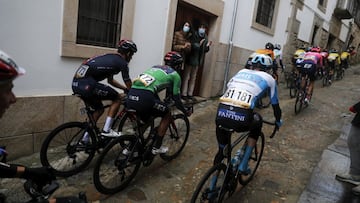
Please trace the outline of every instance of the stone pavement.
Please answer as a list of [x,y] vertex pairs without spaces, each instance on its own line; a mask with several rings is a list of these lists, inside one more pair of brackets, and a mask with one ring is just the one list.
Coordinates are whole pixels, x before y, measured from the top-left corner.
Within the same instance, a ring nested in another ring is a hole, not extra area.
[[[313,171],[311,178],[306,188],[301,195],[298,203],[316,202],[327,203],[331,203],[338,202],[336,203],[360,202],[360,198],[352,194],[351,190],[354,186],[350,184],[341,182],[335,179],[335,175],[339,173],[347,173],[349,168],[350,163],[349,154],[349,150],[347,146],[347,139],[350,128],[350,124],[346,124],[343,128],[341,134],[337,140],[326,148],[323,153],[321,159],[318,164]],[[351,121],[349,118],[349,123]]]

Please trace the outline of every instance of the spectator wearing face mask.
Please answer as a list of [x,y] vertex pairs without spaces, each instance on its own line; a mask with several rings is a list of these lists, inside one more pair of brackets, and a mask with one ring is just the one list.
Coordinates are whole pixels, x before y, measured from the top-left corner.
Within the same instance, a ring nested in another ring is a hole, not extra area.
[[[191,27],[189,22],[185,22],[181,28],[181,30],[176,31],[174,34],[172,45],[172,50],[177,52],[180,53],[183,58],[184,60],[185,58],[185,56],[190,52],[191,48],[190,38],[192,34],[191,31]],[[180,68],[183,69],[183,68],[184,67]]]
[[211,41],[208,41],[208,37],[206,33],[207,26],[203,23],[199,25],[198,29],[194,31],[194,32],[190,38],[191,46],[191,51],[187,56],[185,62],[185,66],[182,85],[181,94],[183,100],[190,100],[195,101],[197,100],[193,97],[193,93],[195,85],[198,68],[204,63],[204,58],[205,54],[210,50]]

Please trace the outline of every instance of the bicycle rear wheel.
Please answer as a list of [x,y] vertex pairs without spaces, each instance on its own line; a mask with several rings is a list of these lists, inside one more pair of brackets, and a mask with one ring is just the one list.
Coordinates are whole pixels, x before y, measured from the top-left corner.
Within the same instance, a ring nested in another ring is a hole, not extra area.
[[184,148],[189,136],[190,128],[189,121],[187,117],[183,114],[176,114],[178,115],[173,115],[173,122],[171,122],[167,131],[163,139],[163,145],[169,147],[169,151],[168,152],[164,154],[160,154],[160,157],[164,160],[169,161],[175,158],[180,154],[183,149]]
[[135,153],[139,153],[140,149],[134,148],[136,146],[137,138],[133,135],[124,135],[113,140],[108,144],[100,155],[94,167],[93,174],[93,179],[96,189],[100,192],[104,194],[113,194],[122,190],[128,185],[138,172],[141,162],[140,154]]
[[296,98],[295,105],[295,114],[298,114],[301,110],[302,108],[305,95],[303,91],[299,92],[298,93],[298,94]]
[[290,98],[294,98],[296,96],[297,92],[297,85],[295,79],[291,78],[293,79],[289,82],[289,84],[290,82],[289,87]]
[[[40,159],[43,166],[50,167],[54,169],[55,176],[66,177],[76,174],[86,168],[91,161],[94,156],[96,149],[95,145],[96,141],[95,135],[94,135],[92,130],[88,127],[88,123],[76,122],[70,122],[61,125],[54,129],[46,138],[43,143],[41,147],[40,154]],[[85,132],[88,132],[88,136],[84,137]]]
[[239,183],[243,185],[244,186],[250,182],[253,178],[258,168],[263,154],[265,143],[265,138],[263,133],[262,132],[258,139],[251,155],[248,162],[248,166],[251,171],[252,172],[247,175],[241,174],[239,174]]
[[222,189],[225,178],[226,168],[227,168],[225,164],[221,163],[222,164],[218,164],[211,167],[202,178],[198,184],[195,191],[194,192],[191,199],[191,203],[197,203],[210,202],[214,203],[217,202],[220,197],[221,187]]

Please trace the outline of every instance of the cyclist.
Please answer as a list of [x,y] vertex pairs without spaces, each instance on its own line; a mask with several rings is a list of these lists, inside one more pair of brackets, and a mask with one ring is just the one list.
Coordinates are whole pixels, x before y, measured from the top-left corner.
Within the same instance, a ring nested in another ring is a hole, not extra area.
[[323,64],[322,63],[323,61],[322,56],[320,53],[321,49],[318,47],[312,47],[309,52],[305,52],[304,58],[301,64],[301,70],[300,70],[302,77],[301,87],[303,88],[305,85],[305,78],[306,74],[309,77],[310,81],[309,87],[307,90],[307,97],[305,98],[305,102],[309,103],[314,87],[314,83],[316,79],[316,74],[319,68],[322,68]]
[[353,53],[354,49],[353,47],[349,47],[349,48],[342,52],[340,56],[341,64],[342,67],[346,69],[349,67],[349,62],[350,54],[351,56],[354,52]]
[[[129,70],[128,63],[131,61],[133,54],[137,52],[137,46],[132,40],[122,39],[118,44],[117,53],[110,53],[93,57],[83,62],[77,70],[74,76],[72,84],[72,89],[75,94],[80,94],[85,101],[88,102],[95,111],[93,115],[94,120],[97,121],[104,111],[102,100],[112,100],[112,103],[109,109],[108,114],[103,129],[102,135],[106,136],[115,137],[120,135],[119,133],[112,130],[111,128],[114,118],[120,107],[123,96],[110,86],[101,83],[99,82],[107,78],[107,82],[114,87],[122,89],[126,93],[131,88],[132,82],[129,75]],[[125,85],[120,84],[117,80],[114,79],[114,75],[118,74],[120,71]],[[86,133],[84,137],[86,140]]]
[[160,100],[158,93],[166,89],[166,94],[172,96],[175,102],[176,107],[188,116],[192,115],[190,110],[189,112],[183,105],[180,96],[181,78],[177,71],[180,70],[183,60],[183,59],[179,53],[174,51],[169,51],[164,57],[165,65],[155,65],[141,74],[133,81],[133,85],[129,91],[126,103],[128,108],[136,110],[138,115],[140,115],[142,120],[145,121],[152,116],[158,116],[162,118],[155,134],[155,142],[152,149],[152,154],[166,153],[168,151],[168,147],[162,145],[162,141],[171,119],[171,114],[165,102]]
[[325,76],[324,75],[324,69],[328,66],[327,62],[327,58],[329,54],[328,50],[325,48],[323,50],[322,48],[320,53],[322,56],[323,61],[322,62],[323,65],[320,71],[321,77]]
[[231,137],[229,132],[220,128],[223,127],[233,129],[237,132],[250,131],[250,135],[247,141],[247,146],[243,149],[244,153],[241,161],[239,167],[240,172],[247,174],[248,172],[248,161],[257,140],[261,132],[262,124],[262,119],[260,115],[253,110],[257,101],[266,91],[270,91],[271,103],[272,105],[277,127],[278,128],[282,125],[281,114],[281,110],[279,105],[277,85],[275,79],[270,74],[266,73],[266,70],[272,68],[273,63],[270,56],[263,54],[256,54],[252,60],[252,70],[246,69],[240,70],[235,76],[231,78],[227,85],[227,89],[224,95],[220,99],[220,103],[218,107],[216,119],[216,134],[218,145],[218,151],[214,159],[214,165],[219,163],[224,159],[223,151],[224,147],[230,141]]
[[[25,70],[22,68],[16,65],[15,61],[7,54],[0,50],[0,118],[2,117],[8,107],[16,102],[16,97],[12,90],[13,86],[13,80],[19,76],[25,74]],[[47,168],[43,167],[27,167],[22,165],[16,164],[9,164],[0,162],[0,178],[20,178],[30,180],[32,180],[37,183],[47,183],[56,178],[53,175]],[[77,198],[72,199],[72,197],[61,197],[63,198],[52,199],[46,202],[55,202],[59,203],[64,202],[69,202],[70,199],[73,203],[80,202]],[[0,194],[0,202],[4,202],[5,197]]]
[[273,66],[276,68],[272,71],[276,71],[276,76],[277,74],[277,70],[279,65],[280,66],[282,71],[284,71],[284,67],[282,59],[283,57],[281,49],[281,45],[279,44],[275,44],[274,47],[274,52],[275,64],[278,64]]
[[335,49],[330,49],[329,54],[327,58],[327,62],[329,70],[329,81],[330,85],[332,83],[332,79],[335,69],[335,67],[340,65],[341,61],[340,60],[340,56],[337,50]]

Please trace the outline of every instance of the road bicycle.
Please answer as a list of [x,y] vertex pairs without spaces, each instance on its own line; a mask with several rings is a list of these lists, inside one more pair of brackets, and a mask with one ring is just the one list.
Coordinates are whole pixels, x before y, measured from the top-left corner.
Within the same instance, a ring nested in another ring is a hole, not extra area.
[[[100,152],[114,137],[108,137],[101,135],[101,130],[97,127],[96,122],[93,118],[92,115],[94,111],[90,106],[80,95],[75,95],[81,98],[85,105],[86,106],[80,109],[80,113],[88,115],[86,121],[80,122],[81,121],[67,122],[57,127],[51,131],[42,144],[40,152],[40,159],[43,166],[50,167],[54,170],[55,175],[59,177],[68,177],[74,175],[83,170],[88,166],[94,157],[96,152]],[[113,123],[112,129],[117,127],[121,118],[125,112],[123,108],[122,110],[118,112]],[[104,108],[107,108],[111,105],[105,105]]]
[[[229,139],[229,143],[224,147],[223,152],[225,159],[220,163],[212,166],[205,174],[201,179],[196,188],[193,194],[191,199],[191,203],[201,203],[206,202],[217,203],[222,202],[226,199],[232,196],[236,189],[239,183],[243,186],[247,185],[253,178],[258,168],[264,151],[265,141],[265,137],[263,131],[259,137],[251,155],[248,164],[250,169],[250,173],[246,174],[241,173],[238,169],[238,165],[233,165],[231,161],[235,156],[233,150],[234,148],[239,146],[242,148],[246,145],[246,141],[249,135],[249,132],[242,132],[237,136],[236,140],[232,142]],[[271,125],[275,125],[274,129],[269,138],[273,138],[275,134],[278,129],[274,122],[270,122],[263,120],[263,124],[264,123]],[[221,128],[233,134],[235,130],[222,127]]]
[[331,79],[330,70],[331,72],[330,67],[326,67],[323,72],[324,74],[322,81],[322,85],[323,87],[330,86],[331,84]]
[[[137,115],[135,110],[127,109],[119,124],[119,130],[125,134],[113,140],[112,140],[100,155],[94,167],[93,174],[94,185],[98,191],[104,194],[113,194],[122,190],[130,183],[137,173],[141,165],[147,167],[154,161],[154,155],[150,152],[155,139],[154,132],[157,128],[154,125],[156,117],[149,118],[147,122],[143,122]],[[178,156],[185,146],[189,136],[190,126],[187,116],[175,109],[173,104],[168,105],[171,110],[171,121],[167,131],[163,139],[163,145],[169,147],[169,152],[160,155],[161,158],[166,161],[170,161]],[[132,126],[132,129],[123,129],[123,126],[126,127]],[[124,125],[122,124],[130,121],[131,125]],[[192,109],[192,106],[188,106],[187,109]]]
[[335,73],[334,76],[335,74],[335,79],[338,80],[344,79],[343,78],[345,74],[345,70],[346,64],[345,64],[342,62],[339,67],[338,65],[335,69]]
[[[300,88],[297,94],[295,102],[295,114],[299,114],[302,109],[307,107],[308,106],[308,102],[310,102],[311,101],[306,102],[305,99],[306,99],[308,95],[307,91],[309,87],[310,81],[310,80],[307,74],[306,75],[304,79],[305,81],[304,87]],[[312,92],[310,95],[310,101],[311,99]]]
[[[60,187],[60,184],[56,181],[56,177],[52,168],[47,168],[48,172],[50,173],[52,178],[49,178],[49,180],[43,179],[45,180],[37,180],[37,181],[30,179],[26,179],[26,180],[23,184],[25,192],[29,195],[31,199],[25,202],[30,203],[40,203],[47,202],[50,198],[53,193]],[[87,203],[87,198],[85,193],[84,192],[80,192],[78,196],[74,196],[60,197],[62,198],[74,203]],[[7,158],[8,154],[5,146],[1,146],[0,149],[0,159],[2,163],[6,163]],[[6,197],[2,194],[0,194],[0,202],[2,203],[6,202]]]
[[301,78],[300,74],[297,71],[293,70],[292,70],[290,74],[288,82],[289,84],[289,92],[290,98],[292,98],[296,97],[297,93],[298,92],[300,88]]

